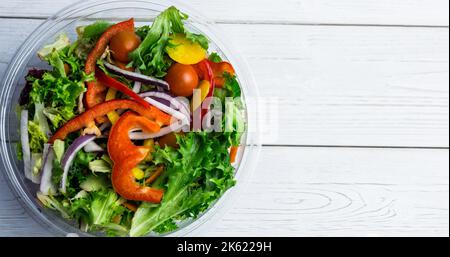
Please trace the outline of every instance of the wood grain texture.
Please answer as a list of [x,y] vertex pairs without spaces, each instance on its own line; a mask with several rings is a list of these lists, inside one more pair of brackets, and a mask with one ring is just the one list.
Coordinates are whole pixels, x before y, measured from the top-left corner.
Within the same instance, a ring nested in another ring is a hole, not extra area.
[[[234,42],[249,63],[263,97],[272,104],[261,105],[266,108],[278,104],[275,112],[276,116],[269,116],[265,110],[261,110],[264,130],[263,143],[279,145],[334,145],[379,146],[440,147],[448,147],[449,113],[448,85],[449,81],[449,30],[442,28],[413,28],[379,27],[261,25],[220,24],[222,28]],[[41,21],[39,20],[1,19],[0,22],[9,26],[0,26],[0,75],[17,47]]]
[[[449,4],[448,0],[399,0],[395,1],[387,0],[308,0],[282,0],[278,1],[268,0],[230,0],[226,1],[218,0],[189,0],[189,5],[216,21],[226,23],[290,23],[313,24],[355,24],[388,25],[448,26]],[[60,9],[78,0],[68,0],[64,1],[54,0],[15,0],[13,1],[2,1],[0,12],[0,17],[21,17],[25,18],[36,17],[43,18],[52,15]]]
[[[449,236],[449,172],[448,150],[407,150],[363,149],[295,148],[266,147],[262,151],[260,161],[246,192],[242,194],[231,209],[218,215],[223,216],[216,224],[208,224],[193,235],[200,236],[288,236]],[[4,181],[0,177],[0,235],[29,235],[33,236],[50,235],[31,219],[11,195]]]
[[[245,192],[228,212],[221,212],[219,221],[202,227],[194,235],[205,236],[449,236],[449,149],[392,149],[384,147],[400,147],[449,148],[449,29],[449,2],[445,0],[279,0],[190,0],[189,4],[218,23],[248,61],[262,95],[270,105],[277,106],[277,117],[261,116],[264,126],[263,143],[267,145],[286,145],[291,147],[263,147],[256,171]],[[13,0],[0,3],[0,78],[17,48],[44,19],[75,0]],[[29,216],[11,193],[0,169],[0,236],[52,236]],[[296,147],[299,145],[322,145],[339,147]],[[367,148],[363,146],[375,146],[381,148]]]

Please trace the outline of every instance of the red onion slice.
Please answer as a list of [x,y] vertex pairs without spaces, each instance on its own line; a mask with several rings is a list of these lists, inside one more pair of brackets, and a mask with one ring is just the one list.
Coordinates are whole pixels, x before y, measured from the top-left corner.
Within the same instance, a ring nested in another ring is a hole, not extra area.
[[45,195],[52,195],[56,193],[56,191],[55,187],[52,182],[52,177],[53,161],[55,157],[53,150],[53,148],[48,144],[47,143],[44,147],[44,152],[46,147],[48,149],[45,155],[44,156],[44,162],[42,172],[40,188],[40,192]]
[[31,172],[31,153],[29,144],[28,125],[28,110],[22,110],[21,113],[20,125],[21,143],[23,156],[24,168],[24,173],[25,177],[31,180],[32,179]]
[[[135,81],[132,91],[133,89],[133,92],[138,93],[140,92],[142,85],[143,84],[139,81]],[[135,71],[136,73],[141,74],[140,70],[137,68]]]
[[155,78],[138,73],[125,70],[122,69],[118,67],[107,62],[104,62],[105,67],[110,71],[115,74],[124,76],[126,78],[134,81],[138,81],[144,83],[144,84],[153,85],[157,87],[168,91],[170,90],[170,86],[169,85],[166,81]]
[[106,129],[110,127],[112,124],[110,122],[106,122],[102,124],[99,128],[100,131],[102,132]]
[[129,133],[129,136],[131,140],[143,140],[156,138],[161,137],[170,133],[175,132],[179,132],[182,128],[186,126],[186,124],[178,123],[162,128],[159,132],[155,133],[151,133],[139,132],[138,131]]
[[145,100],[156,107],[179,120],[175,122],[169,126],[162,128],[159,132],[155,133],[147,133],[134,131],[130,131],[129,135],[131,140],[143,140],[147,139],[160,137],[168,134],[175,131],[179,131],[190,123],[189,117],[182,113],[169,107],[169,106],[163,104],[149,97],[146,97]]
[[[144,98],[147,97],[154,97],[159,99],[163,99],[171,104],[169,105],[165,104],[167,103],[161,102],[164,104],[170,107],[180,111],[188,117],[190,117],[190,109],[188,103],[185,102],[174,97],[167,93],[161,92],[152,91],[148,91],[140,94],[139,95]],[[155,100],[159,101],[156,99],[155,99]]]
[[93,141],[88,143],[83,147],[85,148],[83,148],[85,152],[104,152],[104,149],[98,145],[98,144],[94,142],[96,141]]
[[167,113],[171,115],[177,119],[182,121],[184,124],[188,124],[190,122],[189,117],[182,113],[163,104],[149,97],[147,97],[143,99],[156,107],[162,111]]
[[66,193],[67,178],[69,170],[70,167],[78,151],[80,151],[84,146],[90,142],[91,142],[97,137],[94,135],[86,135],[84,136],[78,137],[67,150],[64,155],[61,164],[64,171],[63,174],[60,185],[60,190],[62,193]]

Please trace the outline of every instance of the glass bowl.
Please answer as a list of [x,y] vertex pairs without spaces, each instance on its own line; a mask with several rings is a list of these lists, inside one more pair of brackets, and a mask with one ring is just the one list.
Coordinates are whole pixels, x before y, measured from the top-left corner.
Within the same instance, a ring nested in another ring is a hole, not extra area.
[[29,214],[43,226],[56,236],[78,235],[82,236],[103,235],[98,233],[87,233],[78,229],[73,221],[68,221],[55,212],[42,206],[36,198],[36,192],[39,187],[26,179],[23,172],[23,163],[17,159],[17,143],[19,139],[19,122],[17,112],[19,95],[25,84],[24,76],[31,67],[44,67],[45,65],[37,56],[37,51],[46,44],[52,42],[62,32],[66,32],[73,41],[75,37],[75,27],[90,23],[96,20],[103,20],[115,22],[134,17],[137,26],[150,23],[161,12],[173,4],[191,17],[185,25],[191,30],[205,34],[211,41],[211,51],[216,51],[225,59],[231,62],[234,66],[242,88],[247,117],[247,131],[242,140],[242,146],[239,152],[236,164],[236,186],[229,190],[205,212],[196,219],[183,222],[177,231],[165,235],[168,236],[181,236],[202,234],[200,225],[217,220],[230,206],[235,195],[244,193],[245,185],[251,179],[251,174],[255,167],[261,147],[257,114],[257,104],[250,104],[250,99],[257,99],[258,91],[250,72],[245,61],[233,46],[224,32],[220,30],[217,25],[196,11],[181,3],[169,0],[156,1],[138,0],[101,1],[82,1],[67,7],[45,21],[28,37],[13,57],[3,78],[0,90],[0,100],[2,104],[0,108],[0,127],[2,170],[12,190]]

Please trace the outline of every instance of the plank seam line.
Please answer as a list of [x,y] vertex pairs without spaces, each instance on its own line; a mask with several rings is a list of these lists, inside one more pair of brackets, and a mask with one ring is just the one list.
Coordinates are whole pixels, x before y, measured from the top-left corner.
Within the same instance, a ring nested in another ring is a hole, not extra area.
[[247,21],[243,20],[229,21],[223,21],[219,20],[215,23],[222,24],[233,24],[256,25],[287,25],[310,26],[326,26],[333,27],[333,26],[340,27],[393,27],[416,28],[449,28],[449,25],[431,25],[419,24],[415,25],[407,24],[382,24],[360,23],[324,23],[302,22],[297,22],[275,21]]
[[361,146],[355,145],[293,145],[273,144],[262,144],[262,147],[271,147],[300,148],[345,148],[366,149],[408,149],[415,150],[413,149],[420,150],[449,150],[450,148],[448,147],[441,147],[413,146],[375,146],[365,145]]
[[[300,22],[278,21],[258,21],[238,20],[234,21],[216,20],[215,22],[218,24],[231,24],[254,25],[280,25],[313,26],[325,26],[348,27],[387,27],[420,28],[439,28],[448,29],[450,25],[431,25],[419,24],[415,25],[401,24],[374,24],[366,23],[368,24],[360,23],[353,24],[349,23],[318,23]],[[1,15],[0,19],[7,19],[40,20],[45,20],[50,17],[32,16],[15,16]]]
[[[310,145],[304,144],[306,145],[299,144],[299,145],[277,144],[261,144],[262,147],[287,148],[343,148],[366,149],[408,149],[415,150],[413,149],[420,150],[449,150],[450,148],[448,147],[443,147],[423,146],[388,146],[390,145],[382,146],[359,145]],[[12,143],[13,144],[17,143],[17,141],[11,141],[0,139],[0,142]],[[256,146],[253,144],[249,144],[251,145],[246,145],[249,146]]]

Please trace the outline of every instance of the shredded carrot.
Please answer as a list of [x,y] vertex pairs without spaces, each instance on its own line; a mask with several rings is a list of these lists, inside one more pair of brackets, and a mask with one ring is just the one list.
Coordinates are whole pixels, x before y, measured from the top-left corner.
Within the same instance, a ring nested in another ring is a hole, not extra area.
[[145,182],[146,184],[150,184],[154,182],[162,173],[164,171],[164,167],[162,166],[158,166],[156,170]]
[[239,146],[232,146],[230,149],[230,163],[234,163],[236,159],[237,153],[239,149]]
[[131,203],[127,202],[126,202],[122,204],[123,206],[132,211],[135,212],[137,211],[137,206]]

